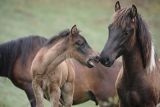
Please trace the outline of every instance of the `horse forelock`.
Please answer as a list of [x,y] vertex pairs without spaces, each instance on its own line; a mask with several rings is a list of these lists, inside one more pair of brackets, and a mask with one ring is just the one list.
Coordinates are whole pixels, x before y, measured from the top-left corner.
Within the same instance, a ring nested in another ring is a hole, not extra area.
[[129,12],[131,9],[132,8],[123,8],[121,9],[116,12],[115,13],[113,16],[113,26],[117,26],[120,27],[121,26],[123,28],[127,27],[126,26],[129,22],[130,21],[128,16]]

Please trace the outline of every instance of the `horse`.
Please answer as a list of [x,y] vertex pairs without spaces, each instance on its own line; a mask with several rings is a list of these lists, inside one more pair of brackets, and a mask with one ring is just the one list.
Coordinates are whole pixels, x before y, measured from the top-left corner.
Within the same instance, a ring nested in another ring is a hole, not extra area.
[[33,60],[31,67],[32,77],[33,77],[32,84],[33,89],[36,100],[36,107],[44,107],[43,100],[44,93],[49,98],[51,105],[51,107],[59,107],[60,102],[59,102],[61,97],[63,101],[63,106],[67,107],[71,107],[73,102],[74,86],[75,74],[72,68],[66,67],[67,70],[68,68],[68,72],[64,72],[63,69],[59,69],[58,66],[61,63],[66,59],[71,58],[73,58],[80,62],[80,63],[85,65],[89,67],[94,67],[94,63],[93,61],[99,60],[98,53],[97,53],[91,49],[84,37],[80,34],[75,24],[71,29],[72,30],[67,30],[62,32],[58,35],[48,40],[46,44],[38,51],[34,59]]
[[35,99],[34,94],[32,88],[32,78],[30,70],[31,65],[32,61],[35,56],[37,52],[44,44],[47,40],[46,38],[40,37],[36,35],[33,36],[25,37],[14,40],[0,44],[0,76],[9,78],[15,86],[25,91],[26,94],[29,100],[32,107],[35,107],[36,103],[35,104]]
[[96,67],[90,68],[87,67],[81,64],[75,60],[72,60],[73,66],[73,68],[75,72],[75,84],[79,84],[77,85],[75,85],[74,94],[73,105],[79,104],[87,101],[90,100],[94,101],[98,106],[98,103],[100,107],[118,107],[118,100],[115,88],[115,83],[116,79],[121,67],[122,67],[122,63],[120,61],[116,61],[113,65],[112,67],[105,67],[101,64],[100,63],[96,64]]
[[[31,65],[33,59],[37,53],[49,39],[35,35],[31,35],[31,36],[19,38],[20,39],[13,40],[3,43],[0,44],[0,76],[6,77],[10,79],[15,86],[25,91],[31,105],[31,107],[35,107],[36,105],[35,97],[34,96],[32,86],[32,75],[30,71]],[[73,101],[73,105],[80,104],[89,100],[93,101],[101,107],[117,107],[111,105],[116,105],[112,102],[111,98],[115,96],[116,96],[115,88],[114,86],[116,78],[121,67],[121,62],[114,63],[114,65],[113,66],[109,68],[104,66],[100,64],[96,64],[96,67],[92,68],[85,67],[85,66],[74,60],[73,59],[72,64],[73,68],[75,72],[75,84],[79,84],[80,85],[75,85],[75,88]],[[69,61],[64,61],[64,63],[68,65],[66,66],[72,66],[67,62]],[[63,66],[65,64],[62,64],[62,68]],[[110,105],[107,104],[109,103]]]
[[160,69],[158,63],[159,63],[156,54],[152,40],[151,35],[148,29],[146,24],[138,12],[136,6],[132,4],[132,7],[125,8],[121,8],[119,1],[117,1],[115,5],[115,13],[113,18],[113,22],[108,26],[109,32],[108,40],[105,45],[100,55],[101,56],[100,61],[103,65],[110,67],[118,57],[122,56],[123,68],[118,75],[116,82],[116,87],[118,96],[120,100],[120,104],[119,102],[120,107],[156,107],[157,104],[160,103]]

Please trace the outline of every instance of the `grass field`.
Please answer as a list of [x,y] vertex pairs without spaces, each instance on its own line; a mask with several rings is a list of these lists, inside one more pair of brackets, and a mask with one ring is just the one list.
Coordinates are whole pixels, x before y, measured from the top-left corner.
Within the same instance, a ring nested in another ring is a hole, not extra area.
[[[111,22],[111,18],[114,11],[114,5],[115,1],[109,0],[0,0],[0,42],[3,42],[22,37],[35,34],[47,37],[50,37],[67,28],[71,28],[75,23],[91,46],[97,51],[101,51],[107,39],[108,32],[107,25]],[[160,2],[155,0],[151,1],[147,0],[138,1],[140,0],[123,0],[122,5],[135,3],[137,6],[141,14],[148,24],[150,29],[153,36],[153,40],[156,47],[158,53],[160,53],[158,49],[160,45],[160,40],[159,36],[160,28]],[[0,78],[0,107],[30,107],[29,103],[25,94],[23,91],[15,87],[8,79],[4,78]],[[75,106],[76,107],[90,107],[90,106],[94,107],[95,104],[93,102],[89,102],[84,104]],[[49,106],[46,101],[47,107]]]

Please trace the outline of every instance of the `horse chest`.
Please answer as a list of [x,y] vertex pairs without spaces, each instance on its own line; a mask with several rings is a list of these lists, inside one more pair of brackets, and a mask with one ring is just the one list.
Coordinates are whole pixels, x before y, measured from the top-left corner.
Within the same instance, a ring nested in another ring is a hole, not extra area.
[[145,80],[137,81],[136,80],[134,81],[125,83],[122,81],[120,82],[118,87],[117,88],[118,94],[120,98],[120,99],[125,105],[130,106],[138,106],[146,104],[150,102],[151,98],[155,99],[154,98],[153,92],[152,89],[147,85],[149,84],[143,84],[147,82]]

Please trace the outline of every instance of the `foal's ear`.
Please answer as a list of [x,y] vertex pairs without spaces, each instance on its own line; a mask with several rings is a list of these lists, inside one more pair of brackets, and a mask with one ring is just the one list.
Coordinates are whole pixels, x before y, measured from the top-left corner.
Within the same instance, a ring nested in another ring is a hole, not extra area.
[[115,5],[115,13],[116,11],[121,9],[120,2],[118,0]]
[[77,28],[75,24],[71,29],[71,35],[75,35],[79,33],[78,29]]
[[131,15],[130,13],[132,19],[136,17],[137,15],[137,9],[135,5],[132,5],[131,11]]

